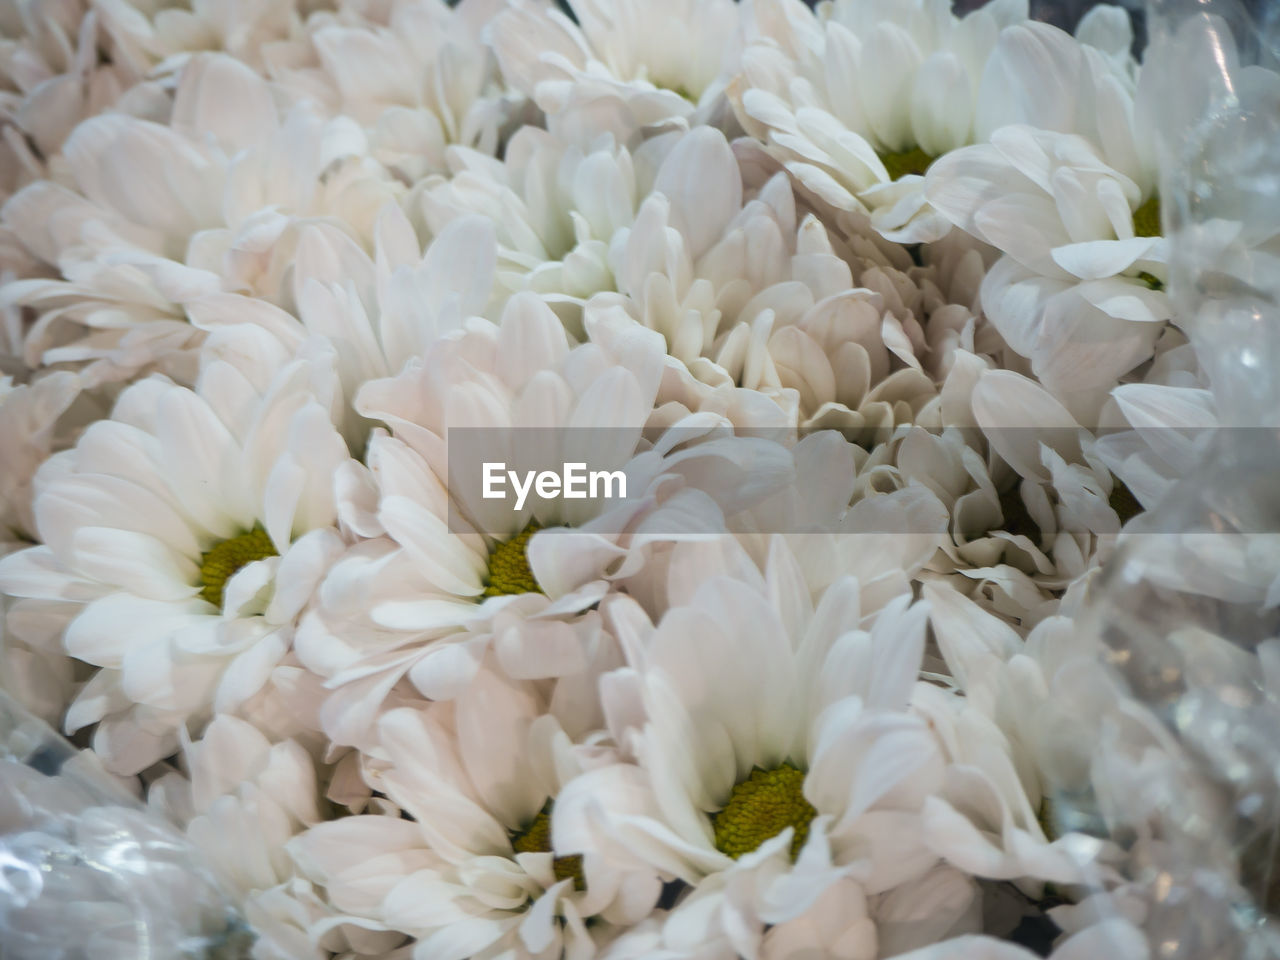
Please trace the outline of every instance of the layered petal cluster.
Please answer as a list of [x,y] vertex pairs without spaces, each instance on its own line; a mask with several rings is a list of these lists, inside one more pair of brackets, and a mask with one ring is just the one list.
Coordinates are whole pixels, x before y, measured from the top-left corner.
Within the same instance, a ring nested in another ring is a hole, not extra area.
[[[1127,15],[1099,6],[1071,34],[1029,19],[1026,0],[995,0],[961,17],[944,0],[572,0],[53,0],[0,0],[0,682],[180,824],[241,904],[258,960],[880,960],[1146,958],[1139,846],[1124,847],[1054,820],[1056,790],[1112,798],[1165,762],[1158,729],[1130,720],[1100,690],[1081,610],[1132,517],[1154,507],[1200,454],[1197,436],[1221,420],[1211,380],[1165,287],[1178,279],[1160,226],[1154,124],[1205,99],[1197,84],[1134,59]],[[1258,538],[1195,569],[1204,594],[1274,605],[1280,552]],[[1264,272],[1277,236],[1262,207],[1196,235],[1225,278],[1238,252]],[[1126,728],[1138,762],[1093,763],[1092,748],[1112,721]],[[553,475],[588,464],[596,479],[581,498]],[[1265,101],[1280,85],[1260,67],[1247,80]]]
[[9,199],[0,212],[2,221],[45,272],[6,285],[2,303],[33,311],[37,321],[24,333],[27,363],[70,363],[85,367],[86,386],[124,381],[157,370],[187,384],[194,378],[201,332],[190,325],[184,310],[191,301],[222,291],[244,292],[276,302],[289,302],[284,280],[296,240],[296,225],[306,218],[337,217],[357,239],[369,236],[377,210],[398,192],[398,184],[368,155],[364,133],[348,118],[327,118],[306,102],[281,115],[268,82],[226,55],[194,59],[186,68],[162,122],[116,113],[98,115],[80,124],[64,146],[65,177],[32,183]]
[[118,772],[134,773],[173,753],[185,728],[197,729],[216,711],[236,711],[262,690],[290,647],[295,619],[342,544],[329,476],[348,453],[329,416],[334,386],[330,363],[322,356],[313,362],[300,359],[257,381],[221,360],[207,364],[194,390],[157,377],[140,381],[123,392],[110,417],[89,425],[73,448],[49,458],[36,473],[33,502],[36,532],[43,544],[6,556],[0,573],[7,595],[22,598],[14,607],[61,633],[65,652],[97,668],[68,710],[63,724],[69,732],[94,723],[95,750]]
[[[901,242],[935,241],[950,229],[950,222],[925,195],[923,175],[934,159],[968,144],[982,141],[1001,125],[1022,121],[1068,132],[1094,123],[1094,86],[1124,69],[1056,28],[1029,21],[1026,2],[995,0],[960,18],[945,0],[913,0],[901,4],[866,0],[833,0],[812,13],[797,0],[769,0],[753,6],[755,25],[732,96],[738,119],[809,190],[838,209],[871,211],[873,224],[887,237]],[[1116,21],[1111,17],[1109,27],[1084,24],[1085,36],[1102,35],[1122,65],[1128,44],[1114,36]]]
[[551,6],[522,0],[495,20],[493,41],[506,81],[533,100],[558,127],[576,138],[606,130],[623,139],[640,128],[686,127],[713,121],[724,109],[723,91],[737,67],[742,35],[740,6],[730,0],[661,0],[657,2],[577,0],[569,4],[573,19]]

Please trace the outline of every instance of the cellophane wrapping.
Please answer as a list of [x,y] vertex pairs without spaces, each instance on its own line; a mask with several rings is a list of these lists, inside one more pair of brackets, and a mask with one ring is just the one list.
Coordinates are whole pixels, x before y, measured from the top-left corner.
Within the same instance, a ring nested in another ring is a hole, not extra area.
[[1121,930],[1142,929],[1152,957],[1174,960],[1280,957],[1280,871],[1280,474],[1280,254],[1280,85],[1275,72],[1279,35],[1274,5],[1192,0],[1152,0],[1146,9],[1149,40],[1144,69],[1200,78],[1196,96],[1155,103],[1149,140],[1159,152],[1164,235],[1170,249],[1170,293],[1209,379],[1213,400],[1199,427],[1175,429],[1156,422],[1106,438],[1112,457],[1128,469],[1176,476],[1158,508],[1131,525],[1094,593],[1082,641],[1097,643],[1098,661],[1057,675],[1044,751],[1052,759],[1058,826],[1087,830],[1110,845],[1092,866],[1095,889],[1077,908],[1109,911]]
[[0,959],[15,960],[232,960],[246,956],[252,939],[236,908],[182,834],[127,793],[86,751],[79,751],[7,695],[0,692]]

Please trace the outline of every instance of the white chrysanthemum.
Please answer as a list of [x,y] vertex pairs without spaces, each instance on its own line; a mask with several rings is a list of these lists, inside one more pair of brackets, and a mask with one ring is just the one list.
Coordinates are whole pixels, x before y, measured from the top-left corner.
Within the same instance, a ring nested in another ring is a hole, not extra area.
[[320,6],[315,0],[200,0],[190,3],[168,0],[92,0],[111,59],[126,66],[140,78],[183,65],[191,55],[210,50],[229,53],[259,73],[264,69],[264,47],[288,39],[310,7]]
[[[946,369],[952,341],[974,319],[970,310],[983,269],[982,253],[958,240],[922,266],[869,231],[835,234],[811,214],[802,219],[784,174],[775,174],[757,189],[747,190],[733,150],[720,132],[701,127],[680,137],[663,159],[651,193],[641,202],[633,223],[620,221],[596,233],[609,234],[606,287],[619,293],[598,293],[585,303],[586,316],[624,312],[664,336],[669,354],[689,368],[669,370],[662,397],[698,410],[696,396],[738,386],[774,400],[783,414],[806,426],[881,427],[912,419],[935,397],[933,374]],[[564,280],[569,260],[535,269],[533,277]],[[629,192],[614,205],[630,214],[634,197]]]
[[499,282],[510,292],[526,289],[580,300],[614,285],[608,262],[608,243],[617,229],[630,225],[634,217],[639,191],[632,155],[607,135],[582,148],[568,144],[544,130],[525,126],[510,139],[501,162],[481,152],[460,147],[451,148],[448,155],[451,176],[429,178],[422,186],[422,203],[427,225],[438,234],[451,219],[477,213],[493,221],[499,243]]
[[[491,644],[508,676],[527,679],[572,674],[590,661],[599,632],[598,616],[588,612],[615,580],[636,575],[656,547],[679,536],[724,530],[726,515],[750,506],[786,483],[793,473],[788,449],[764,439],[734,438],[721,417],[701,414],[676,423],[649,448],[642,435],[664,365],[660,337],[624,318],[591,322],[588,342],[572,348],[557,317],[527,293],[509,300],[500,328],[476,319],[462,335],[440,341],[396,379],[371,382],[361,394],[360,410],[391,425],[392,434],[375,433],[367,454],[368,471],[351,465],[339,477],[342,516],[350,527],[368,539],[352,548],[324,580],[320,606],[299,631],[298,648],[305,661],[337,687],[358,686],[335,695],[339,702],[378,703],[403,676],[433,700],[452,696],[467,683]],[[517,474],[575,461],[590,462],[592,469],[621,471],[626,480],[626,497],[531,501],[516,511],[509,501],[485,499],[477,470],[480,461],[501,462]],[[474,474],[451,476],[446,456],[464,457]],[[467,434],[450,453],[450,430],[489,428],[484,434]]]
[[976,366],[968,395],[952,394],[954,425],[936,433],[919,426],[901,427],[881,442],[859,466],[856,489],[858,497],[918,483],[934,493],[950,516],[941,551],[930,561],[930,579],[939,574],[957,580],[953,585],[1016,620],[1033,622],[1050,609],[1059,593],[1091,572],[1111,554],[1119,528],[1143,509],[1141,501],[1107,468],[1097,438],[1079,426],[1066,410],[1034,382],[1011,371],[985,369],[975,356],[965,355]]
[[743,953],[754,954],[764,925],[797,918],[843,876],[857,880],[860,895],[882,892],[924,876],[937,860],[919,838],[919,813],[925,798],[943,782],[943,755],[925,720],[906,711],[923,653],[925,609],[900,596],[878,612],[869,633],[862,630],[857,582],[846,578],[827,588],[815,610],[806,595],[794,593],[795,561],[776,551],[766,575],[753,581],[715,577],[688,586],[688,600],[673,605],[656,627],[622,598],[608,609],[632,668],[616,676],[604,696],[618,740],[637,761],[603,767],[568,783],[552,816],[556,850],[601,852],[625,862],[643,863],[695,886],[722,875],[727,890],[713,922]]
[[123,62],[100,56],[99,14],[80,0],[8,0],[0,6],[0,141],[0,203],[25,184],[44,178],[56,162],[66,137],[79,122],[110,109],[159,120],[167,113],[168,99],[157,83],[143,81],[142,75]]
[[[292,739],[273,743],[253,724],[222,714],[209,724],[199,742],[184,741],[182,761],[188,777],[169,773],[151,786],[148,802],[184,826],[188,837],[230,890],[234,891],[256,937],[252,952],[253,960],[296,960],[327,957],[333,952],[359,948],[359,953],[383,953],[404,939],[397,934],[336,925],[334,912],[299,874],[285,846],[292,838],[324,818],[314,760],[306,748]],[[318,926],[329,928],[313,936]]]
[[304,104],[279,119],[268,83],[229,57],[212,55],[193,60],[182,73],[168,126],[120,114],[105,114],[80,124],[64,146],[65,182],[39,181],[20,191],[3,206],[3,224],[61,279],[26,278],[6,285],[3,302],[32,308],[40,317],[26,339],[27,362],[85,362],[91,383],[129,379],[155,366],[186,383],[192,378],[199,335],[184,319],[183,305],[220,290],[247,291],[274,301],[288,300],[283,284],[293,250],[296,223],[305,217],[336,216],[361,239],[370,235],[378,209],[401,189],[378,164],[365,156],[365,136],[350,120],[325,120]]
[[359,17],[351,10],[311,15],[299,37],[264,48],[269,73],[292,97],[317,100],[332,112],[352,118],[368,132],[371,155],[408,183],[445,170],[445,147],[459,143],[489,155],[497,154],[504,128],[524,104],[521,95],[507,92],[499,82],[495,58],[481,38],[495,14],[506,8],[500,0],[466,0],[451,6],[440,0],[397,0],[381,9],[370,7]]
[[1127,17],[1094,16],[1081,26],[1085,39],[1107,37],[1105,54],[1049,25],[1027,21],[1027,4],[1021,0],[992,2],[958,19],[944,0],[900,2],[841,0],[820,4],[814,15],[793,0],[757,6],[758,37],[744,53],[744,73],[731,92],[741,121],[809,189],[839,209],[871,209],[873,225],[887,237],[902,242],[936,240],[950,229],[949,221],[929,205],[921,176],[934,159],[969,143],[984,142],[997,127],[1021,121],[1053,130],[1104,135],[1115,149],[1133,154],[1134,135],[1119,129],[1132,105]]
[[563,132],[579,131],[581,136],[607,131],[624,140],[637,128],[657,125],[696,126],[714,119],[725,85],[737,68],[741,42],[738,4],[729,0],[570,0],[576,24],[552,5],[524,1],[495,20],[493,42],[506,81],[527,95],[550,116],[552,125]]
[[[484,218],[468,217],[449,223],[424,250],[399,205],[388,201],[374,225],[372,258],[343,228],[327,222],[300,225],[296,248],[290,266],[293,312],[245,294],[217,293],[186,303],[186,311],[194,325],[225,339],[225,345],[233,344],[251,327],[271,335],[290,356],[309,339],[321,338],[333,346],[344,397],[342,431],[352,449],[363,448],[373,423],[355,411],[354,400],[365,383],[397,375],[413,358],[421,358],[438,338],[462,329],[467,318],[484,315],[493,294],[496,251],[493,230]],[[245,350],[261,351],[261,347],[246,345]]]
[[[973,319],[970,308],[983,265],[980,251],[951,252],[945,279],[940,266],[916,266],[906,253],[865,232],[836,236],[811,215],[801,222],[790,188],[780,173],[749,196],[733,150],[721,132],[703,127],[669,140],[647,197],[636,182],[631,155],[606,143],[586,157],[542,131],[521,133],[511,147],[521,147],[503,182],[470,169],[428,188],[424,198],[430,223],[438,224],[471,209],[493,220],[500,241],[499,286],[536,289],[552,301],[586,302],[583,314],[625,313],[664,335],[668,352],[690,369],[670,371],[662,397],[699,409],[698,395],[736,386],[758,391],[801,425],[873,429],[912,421],[936,395],[932,374],[945,368],[950,341]],[[574,192],[559,205],[550,198],[571,186]],[[576,327],[577,310],[565,314]],[[512,187],[523,184],[523,200]]]
[[1084,138],[1011,125],[993,133],[991,143],[962,148],[939,160],[927,173],[927,191],[934,206],[967,232],[1003,250],[1006,256],[987,273],[982,290],[983,311],[1014,350],[1030,359],[1033,371],[1045,386],[1087,417],[1122,376],[1149,358],[1172,308],[1163,290],[1167,252],[1159,233],[1159,212],[1130,178],[1107,166]]
[[[1090,741],[1081,728],[1069,734],[1061,726],[1067,717],[1093,706],[1067,695],[1071,685],[1083,688],[1082,678],[1096,680],[1098,652],[1096,641],[1079,637],[1080,630],[1069,615],[1046,617],[1023,639],[1011,626],[943,583],[925,585],[934,636],[955,690],[962,692],[955,727],[991,728],[993,737],[1007,741],[1008,763],[987,769],[985,782],[958,777],[928,805],[924,828],[933,847],[962,869],[988,877],[1013,879],[1038,873],[1033,864],[1047,852],[1043,833],[1026,828],[1028,812],[1047,829],[1058,830],[1051,803],[1055,789],[1088,789]],[[1119,851],[1090,836],[1066,834],[1052,844],[1075,856],[1081,879],[1094,860],[1115,857]],[[982,835],[962,826],[960,816],[969,816]]]
[[345,916],[417,937],[413,955],[421,960],[510,957],[592,956],[603,923],[627,925],[647,916],[659,896],[660,884],[651,870],[618,868],[601,856],[556,857],[550,815],[565,783],[608,756],[575,749],[534,685],[514,683],[487,668],[452,703],[391,710],[380,718],[378,758],[365,758],[364,774],[369,784],[400,807],[404,815],[360,816],[317,825],[290,843],[296,860],[311,878],[324,885],[331,903]]
[[123,392],[110,418],[89,426],[73,449],[50,458],[36,476],[34,512],[41,545],[11,555],[0,564],[0,590],[23,599],[15,608],[60,601],[66,653],[99,668],[65,716],[68,731],[96,723],[95,748],[115,771],[135,772],[176,750],[180,727],[202,725],[212,710],[232,711],[259,691],[290,645],[294,620],[341,547],[330,477],[348,453],[329,416],[335,386],[328,359],[299,360],[255,382],[227,362],[208,363],[194,391],[158,378],[143,380]]
[[[0,461],[6,465],[0,480],[0,557],[29,545],[36,539],[36,524],[32,509],[32,482],[37,469],[59,442],[65,445],[64,429],[59,421],[77,399],[81,386],[73,372],[53,372],[28,384],[14,385],[9,378],[0,378]],[[56,725],[74,694],[74,666],[65,656],[58,639],[56,601],[44,610],[7,611],[8,604],[0,598],[0,612],[5,624],[0,650],[3,656],[3,686],[21,703],[45,721]]]

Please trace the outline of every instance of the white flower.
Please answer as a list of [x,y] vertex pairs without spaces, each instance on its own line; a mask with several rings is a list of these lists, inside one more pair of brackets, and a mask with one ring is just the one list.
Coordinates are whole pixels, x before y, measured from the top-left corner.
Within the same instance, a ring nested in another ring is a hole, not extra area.
[[52,457],[36,476],[34,514],[43,545],[12,554],[0,564],[0,588],[27,604],[61,600],[66,653],[99,668],[65,716],[68,731],[96,723],[95,748],[116,772],[136,772],[176,750],[180,726],[204,724],[211,710],[232,711],[258,691],[290,645],[293,621],[341,546],[329,477],[348,455],[328,413],[335,386],[325,359],[297,361],[255,383],[227,362],[208,363],[194,391],[152,377],[124,391],[110,418],[91,425],[73,449]]
[[[943,756],[926,723],[906,710],[923,652],[925,609],[901,595],[879,611],[868,631],[862,628],[857,581],[842,578],[824,591],[816,607],[795,590],[795,561],[783,551],[772,554],[769,569],[750,580],[713,577],[687,584],[685,602],[675,603],[656,627],[621,599],[609,608],[631,667],[612,683],[614,736],[636,762],[602,767],[567,783],[552,815],[556,850],[598,852],[650,866],[690,884],[723,883],[726,891],[711,922],[744,954],[755,955],[765,923],[780,924],[804,914],[842,876],[858,881],[860,898],[922,877],[937,860],[920,842],[918,816],[925,798],[943,781]],[[635,702],[639,717],[618,709]]]
[[556,857],[550,815],[563,784],[600,759],[576,751],[532,684],[516,684],[484,669],[453,703],[392,710],[379,719],[379,759],[366,759],[363,770],[369,783],[401,807],[407,816],[357,816],[313,827],[290,845],[302,869],[325,886],[332,903],[345,914],[417,937],[414,957],[451,959],[499,957],[592,956],[595,933],[584,925],[589,918],[626,925],[644,917],[656,901],[661,887],[651,871],[616,868],[601,856]]
[[270,76],[295,98],[319,100],[331,112],[352,118],[368,132],[371,154],[408,183],[445,170],[445,147],[460,143],[492,156],[497,153],[505,126],[523,104],[523,97],[507,92],[498,81],[495,58],[481,37],[503,5],[492,0],[467,0],[450,6],[440,0],[397,0],[381,10],[370,8],[357,17],[350,9],[341,14],[317,13],[308,18],[302,35],[264,48]]
[[[332,950],[350,948],[343,935],[352,936],[366,949],[388,950],[403,939],[395,934],[345,929],[333,923],[335,913],[300,876],[285,845],[295,836],[324,818],[314,759],[305,747],[292,739],[272,743],[256,725],[226,714],[215,717],[197,742],[184,737],[181,763],[187,775],[169,774],[150,785],[149,804],[182,824],[188,837],[237,898],[257,937],[253,949],[254,960],[295,960],[302,957],[318,957],[322,946]],[[332,929],[313,937],[313,928],[326,925]]]
[[0,458],[5,462],[5,473],[0,479],[0,555],[10,552],[34,535],[35,525],[31,507],[31,483],[36,470],[52,451],[55,441],[63,431],[59,427],[59,420],[77,398],[80,391],[79,379],[74,373],[56,370],[29,383],[15,384],[10,377],[0,378]]
[[985,369],[976,363],[952,395],[956,421],[979,429],[950,429],[935,437],[921,430],[903,431],[883,452],[875,451],[865,482],[879,487],[907,477],[932,489],[952,512],[951,542],[930,566],[949,577],[955,587],[1004,614],[1029,626],[1052,609],[1056,595],[1090,575],[1111,553],[1122,525],[1142,511],[1142,503],[1108,470],[1096,437],[1035,381],[1009,370]]
[[[15,385],[7,378],[0,379],[0,458],[6,465],[0,481],[0,557],[29,545],[36,537],[36,524],[32,511],[32,481],[38,468],[56,446],[65,442],[62,418],[80,394],[79,380],[72,372],[52,372],[28,384]],[[0,598],[0,615],[4,616],[5,627],[3,639],[4,687],[21,703],[45,721],[56,725],[74,693],[74,668],[60,647],[57,602],[40,609],[9,610],[10,605]]]
[[451,177],[429,177],[422,186],[422,203],[427,225],[438,234],[451,219],[477,213],[493,220],[500,248],[499,281],[510,292],[526,289],[578,300],[614,285],[607,261],[608,242],[618,228],[629,225],[634,216],[638,190],[632,155],[606,135],[581,148],[568,144],[544,130],[526,126],[510,139],[502,161],[463,147],[451,148],[448,154]]
[[[1027,20],[1026,3],[990,3],[960,20],[940,0],[915,0],[893,4],[837,0],[812,13],[795,0],[775,0],[754,6],[757,35],[744,53],[744,71],[730,92],[740,121],[804,186],[840,210],[874,209],[873,222],[886,237],[907,243],[940,238],[950,227],[923,199],[920,176],[933,158],[972,141],[976,112],[986,95],[984,72],[996,46],[999,28]],[[1033,70],[1013,79],[1036,87],[1042,80]]]
[[264,352],[256,341],[237,346],[242,337],[253,337],[245,328],[253,326],[270,335],[291,356],[308,340],[323,339],[332,345],[343,393],[342,433],[353,450],[365,445],[373,423],[355,411],[355,398],[364,384],[399,374],[407,363],[423,356],[438,338],[462,329],[467,318],[485,314],[494,290],[495,239],[490,223],[479,217],[465,217],[449,223],[424,250],[400,207],[389,201],[375,220],[372,258],[346,231],[330,223],[314,222],[300,226],[291,265],[291,296],[296,316],[269,302],[243,294],[217,292],[184,305],[192,323],[214,334],[217,343],[205,349]]
[[297,26],[300,10],[310,5],[293,0],[208,0],[190,5],[162,0],[95,0],[93,5],[112,60],[125,65],[138,77],[184,65],[190,55],[205,51],[223,51],[243,61],[256,71],[262,71],[264,47],[287,37]]
[[0,9],[4,40],[0,41],[0,126],[5,132],[0,148],[6,162],[0,165],[0,202],[17,189],[57,168],[63,143],[78,122],[111,109],[157,120],[167,114],[168,98],[158,83],[144,79],[144,73],[115,57],[102,57],[102,47],[111,45],[99,30],[101,12],[78,0],[5,0]]
[[[1071,884],[1087,880],[1119,851],[1094,837],[1068,833],[1050,840],[1040,819],[1053,826],[1051,801],[1056,792],[1089,789],[1089,744],[1096,742],[1097,703],[1106,697],[1100,692],[1089,700],[1075,696],[1071,685],[1084,690],[1086,680],[1098,685],[1098,648],[1067,615],[1044,619],[1023,640],[1012,627],[943,583],[924,586],[935,637],[956,689],[964,693],[947,739],[955,736],[965,754],[946,788],[928,801],[924,829],[933,848],[958,867],[981,876],[1014,880],[1035,897],[1041,893],[1037,879]],[[1003,750],[992,750],[984,744],[1000,743]],[[1069,734],[1062,725],[1075,722]]]
[[[927,269],[913,266],[907,257],[887,255],[864,235],[841,240],[810,215],[800,225],[788,182],[778,174],[753,199],[729,198],[714,215],[695,220],[664,196],[661,181],[640,209],[633,226],[616,234],[611,258],[620,295],[599,294],[586,304],[585,313],[622,309],[665,336],[669,353],[685,365],[693,381],[679,388],[695,394],[733,385],[760,392],[804,427],[829,427],[868,432],[916,416],[935,396],[934,384],[917,355],[930,352],[926,323],[937,333],[970,317],[964,308],[948,310]],[[686,136],[668,161],[700,142],[698,169],[703,179],[723,180],[740,176],[733,155],[718,133],[698,131]]]
[[[762,438],[735,438],[721,417],[704,414],[678,421],[649,445],[643,434],[663,371],[659,337],[626,318],[591,318],[586,343],[572,347],[559,320],[538,298],[523,293],[509,300],[500,327],[474,319],[463,333],[438,342],[397,378],[369,383],[360,395],[360,410],[391,425],[391,434],[375,432],[366,455],[367,470],[349,464],[339,476],[344,523],[368,539],[355,545],[324,579],[317,608],[300,627],[297,649],[305,662],[339,688],[326,712],[342,725],[326,727],[332,737],[349,743],[370,710],[405,676],[423,695],[444,700],[465,686],[491,645],[507,675],[522,679],[562,676],[579,671],[592,660],[599,633],[598,615],[589,611],[606,592],[640,573],[654,553],[673,539],[725,529],[725,517],[757,503],[790,481],[793,467],[787,448]],[[626,496],[546,500],[513,509],[510,501],[484,499],[479,462],[500,462],[516,474],[588,460],[593,470],[618,470],[626,479]],[[354,713],[339,704],[362,704]]]
[[186,383],[194,376],[199,334],[186,321],[182,309],[188,302],[221,290],[246,291],[277,301],[283,298],[282,282],[293,251],[294,226],[301,216],[338,216],[361,238],[370,234],[377,211],[399,189],[386,173],[365,155],[364,134],[349,120],[326,121],[304,104],[279,119],[269,85],[235,60],[211,55],[195,59],[182,71],[169,126],[121,114],[104,114],[80,124],[64,146],[65,182],[39,181],[18,192],[3,207],[3,222],[35,256],[62,277],[21,279],[5,286],[2,303],[32,307],[41,317],[27,337],[27,353],[46,363],[88,363],[85,385],[130,379],[156,367]]
[[637,128],[659,125],[696,126],[712,120],[728,79],[736,68],[741,42],[738,5],[730,0],[570,0],[576,25],[552,6],[520,1],[495,21],[493,43],[505,78],[549,115],[554,128],[566,132],[576,129],[599,133],[606,130],[623,140]]
[[991,142],[954,151],[932,166],[926,178],[930,203],[963,229],[1007,254],[986,276],[982,290],[983,311],[1014,350],[1031,359],[1033,372],[1053,393],[1080,410],[1097,409],[1107,389],[1150,356],[1171,308],[1163,289],[1167,253],[1159,232],[1158,215],[1135,182],[1105,164],[1084,138],[1011,125],[992,133]]

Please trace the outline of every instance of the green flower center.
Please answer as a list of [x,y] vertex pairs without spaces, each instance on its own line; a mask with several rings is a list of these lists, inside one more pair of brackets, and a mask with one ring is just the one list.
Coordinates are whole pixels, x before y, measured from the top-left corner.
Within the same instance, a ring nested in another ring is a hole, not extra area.
[[1136,278],[1144,283],[1149,289],[1157,291],[1164,289],[1164,283],[1157,277],[1146,271],[1140,271]]
[[753,851],[789,826],[795,828],[790,851],[793,860],[797,857],[807,837],[810,824],[818,811],[803,797],[804,773],[788,762],[771,770],[753,769],[747,779],[735,785],[726,806],[711,817],[716,848],[734,859]]
[[536,521],[531,521],[527,527],[514,537],[494,546],[489,557],[487,584],[483,596],[488,597],[529,593],[543,593],[532,572],[528,561],[527,548],[529,540],[542,526]]
[[1160,200],[1158,194],[1153,192],[1151,196],[1133,212],[1133,223],[1135,237],[1157,237],[1162,235]]
[[923,175],[935,158],[926,153],[918,147],[914,147],[908,150],[895,153],[878,153],[879,157],[883,163],[891,179],[895,181],[906,175]]
[[221,609],[226,582],[243,567],[249,563],[278,555],[272,542],[261,526],[255,525],[254,529],[221,542],[202,554],[200,567],[201,597]]
[[[525,830],[513,836],[512,847],[518,853],[552,853],[551,834],[550,801]],[[573,879],[575,890],[582,891],[587,886],[582,870],[582,855],[573,855],[553,858],[553,870],[557,881]]]

